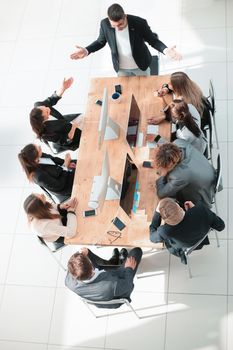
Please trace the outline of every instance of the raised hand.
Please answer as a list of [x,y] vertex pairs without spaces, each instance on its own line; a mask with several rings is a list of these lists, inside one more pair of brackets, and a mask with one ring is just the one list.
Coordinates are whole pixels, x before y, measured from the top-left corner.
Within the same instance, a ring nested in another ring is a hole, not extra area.
[[63,89],[65,90],[69,88],[73,83],[74,80],[73,77],[69,77],[71,78],[66,78],[68,79],[64,78],[63,81]]
[[64,162],[64,166],[68,168],[71,161],[71,157],[70,153],[68,153],[65,155]]

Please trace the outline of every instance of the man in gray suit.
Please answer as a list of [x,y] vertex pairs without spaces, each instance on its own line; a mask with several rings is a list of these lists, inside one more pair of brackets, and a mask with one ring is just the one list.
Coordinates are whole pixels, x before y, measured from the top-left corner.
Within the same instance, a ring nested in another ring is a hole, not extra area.
[[[142,250],[139,248],[133,248],[129,253],[123,265],[119,267],[115,266],[109,267],[107,262],[94,254],[85,247],[80,253],[78,252],[71,256],[68,262],[68,272],[65,281],[65,285],[74,292],[80,296],[93,301],[107,301],[119,298],[126,298],[131,301],[130,296],[134,287],[133,280],[142,256]],[[117,308],[122,304],[115,304],[110,307],[113,308]],[[110,306],[101,305],[96,304],[99,307],[108,307]]]
[[192,201],[195,205],[199,201],[204,202],[209,207],[211,207],[216,179],[215,169],[203,155],[190,144],[184,140],[178,139],[171,143],[166,143],[160,146],[155,157],[155,162],[158,174],[161,175],[156,182],[157,194],[159,198],[170,197],[176,198],[181,204],[188,200]]
[[119,77],[120,76],[133,76],[150,75],[150,66],[152,59],[150,52],[146,44],[146,42],[155,49],[172,59],[177,60],[181,59],[181,55],[175,50],[175,46],[169,48],[162,42],[158,38],[157,34],[152,32],[146,20],[137,16],[130,15],[126,15],[122,7],[118,4],[113,4],[108,9],[108,17],[101,21],[99,36],[96,40],[85,48],[84,47],[76,46],[77,50],[70,55],[71,59],[81,59],[103,48],[108,43],[111,51],[113,66]]

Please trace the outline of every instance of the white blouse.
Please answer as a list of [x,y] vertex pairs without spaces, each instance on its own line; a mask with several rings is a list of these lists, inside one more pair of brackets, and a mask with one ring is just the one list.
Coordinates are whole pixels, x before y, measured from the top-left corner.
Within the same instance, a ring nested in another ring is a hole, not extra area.
[[[40,219],[34,218],[31,222],[31,228],[33,233],[38,236],[42,237],[45,241],[52,242],[56,241],[60,236],[69,238],[73,237],[76,233],[77,225],[77,219],[75,214],[67,212],[67,225],[65,226],[64,227],[60,218],[50,219]],[[59,214],[59,213],[56,208],[56,205],[53,205],[53,209],[50,211],[54,214]]]

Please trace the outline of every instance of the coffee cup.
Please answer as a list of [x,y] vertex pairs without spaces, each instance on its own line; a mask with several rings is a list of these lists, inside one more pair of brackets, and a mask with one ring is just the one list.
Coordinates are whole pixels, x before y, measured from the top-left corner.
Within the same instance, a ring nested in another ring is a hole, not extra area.
[[114,92],[112,95],[112,100],[118,102],[120,100],[121,94],[118,92]]

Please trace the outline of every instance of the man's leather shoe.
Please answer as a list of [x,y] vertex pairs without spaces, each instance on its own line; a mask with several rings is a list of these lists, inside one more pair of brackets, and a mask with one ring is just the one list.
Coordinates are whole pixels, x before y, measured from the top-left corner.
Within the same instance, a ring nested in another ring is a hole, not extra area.
[[118,265],[119,263],[119,250],[116,248],[114,248],[113,251],[112,256],[109,260],[109,263],[113,265]]
[[128,253],[127,249],[123,248],[120,250],[119,260],[121,265],[122,264],[123,264],[127,258],[128,254]]

